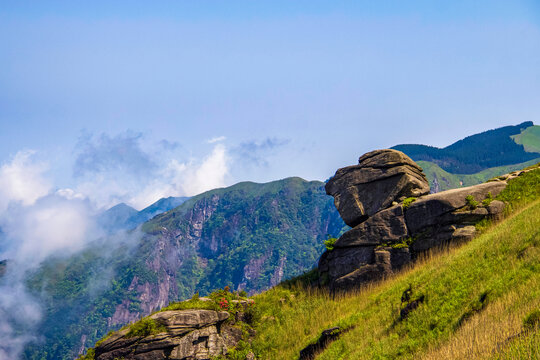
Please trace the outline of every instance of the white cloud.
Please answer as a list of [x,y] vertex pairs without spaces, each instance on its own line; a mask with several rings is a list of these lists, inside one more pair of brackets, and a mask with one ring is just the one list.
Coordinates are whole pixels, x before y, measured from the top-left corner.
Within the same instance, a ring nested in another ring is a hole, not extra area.
[[25,205],[31,205],[38,199],[46,195],[51,190],[51,185],[44,177],[44,173],[47,169],[47,165],[34,159],[35,152],[30,150],[19,151],[12,160],[12,161],[3,165],[0,169],[0,213],[4,212],[11,202],[19,202]]
[[63,188],[65,189],[61,189],[57,190],[55,194],[59,196],[63,197],[69,200],[73,200],[75,199],[82,200],[86,198],[83,194],[76,192],[72,189],[68,188]]
[[230,158],[227,154],[225,146],[221,144],[217,144],[214,148],[211,154],[207,156],[199,167],[195,168],[193,172],[189,173],[184,183],[184,187],[187,195],[194,195],[208,190],[226,186],[225,179],[228,172]]
[[[215,143],[210,154],[203,158],[193,158],[183,161],[179,160],[178,148],[162,147],[151,149],[142,145],[142,134],[127,133],[113,137],[105,135],[96,138],[91,136],[80,143],[78,156],[75,165],[75,178],[78,182],[72,192],[89,199],[97,208],[108,208],[122,202],[140,210],[163,197],[174,196],[191,196],[213,188],[226,186],[225,180],[230,166],[226,147],[220,143],[225,137],[211,139],[210,143]],[[73,194],[63,190],[61,195],[68,197]]]
[[228,174],[230,162],[226,147],[221,144],[216,144],[211,153],[199,162],[197,159],[192,159],[188,162],[183,163],[171,158],[153,180],[145,185],[141,190],[132,194],[126,201],[130,205],[139,209],[143,208],[163,197],[172,196],[192,196],[212,189],[226,186],[226,178]]
[[224,141],[225,139],[226,141],[226,137],[224,136],[220,136],[218,137],[214,137],[206,141],[207,143],[211,144]]

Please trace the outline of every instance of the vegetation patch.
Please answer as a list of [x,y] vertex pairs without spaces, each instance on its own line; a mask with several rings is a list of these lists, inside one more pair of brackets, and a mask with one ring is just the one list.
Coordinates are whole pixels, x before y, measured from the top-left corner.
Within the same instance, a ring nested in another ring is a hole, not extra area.
[[494,199],[494,198],[491,192],[488,192],[484,200],[482,200],[482,205],[485,207],[489,206]]
[[403,201],[402,205],[403,209],[407,209],[413,202],[417,200],[417,198],[415,197],[409,197],[404,200]]
[[167,331],[166,327],[155,320],[147,317],[146,317],[128,326],[129,330],[127,334],[126,333],[126,338],[137,337],[144,337],[161,333]]
[[334,248],[335,243],[337,240],[337,238],[331,237],[324,241],[324,244],[326,248],[328,251],[332,251]]
[[397,249],[410,247],[417,239],[418,235],[413,237],[409,237],[401,238],[399,241],[395,242],[384,242],[380,245],[376,247],[378,248],[390,247],[392,248]]
[[[258,319],[254,327],[258,332],[251,346],[259,359],[297,358],[301,350],[320,336],[322,331],[336,326],[343,328],[355,326],[352,330],[341,336],[318,355],[317,359],[337,359],[392,358],[421,359],[428,350],[437,351],[458,333],[482,324],[474,320],[480,317],[492,316],[496,325],[503,319],[513,319],[511,312],[531,306],[531,301],[540,302],[540,265],[535,256],[536,246],[528,245],[527,256],[518,256],[524,243],[533,243],[540,223],[540,202],[536,202],[521,213],[487,229],[484,234],[461,247],[448,250],[445,254],[431,255],[418,262],[416,267],[382,283],[368,285],[359,291],[345,294],[330,294],[324,290],[300,285],[286,287],[280,286],[256,296]],[[498,337],[487,339],[481,348],[484,355],[489,354],[496,348],[497,342],[505,340],[509,330],[503,330],[511,324],[504,321],[497,330]],[[505,295],[512,292],[516,295],[509,304],[515,303],[514,307],[503,303]],[[472,344],[477,333],[472,330],[469,338],[462,338],[464,343]],[[417,306],[411,305],[407,315],[402,315],[402,309],[415,302]],[[432,359],[442,358],[441,353],[436,353]],[[412,291],[404,296],[404,290],[410,287]],[[402,316],[407,321],[398,321]],[[522,327],[519,319],[518,330]]]
[[473,210],[477,208],[479,203],[474,199],[473,195],[467,195],[465,198],[466,206],[467,206],[469,210]]
[[535,309],[527,315],[523,321],[523,327],[528,330],[534,330],[540,327],[540,309]]
[[517,177],[508,181],[508,185],[496,197],[496,199],[505,202],[507,206],[507,212],[511,212],[522,207],[539,198],[540,198],[540,164],[537,165],[527,172],[523,173]]

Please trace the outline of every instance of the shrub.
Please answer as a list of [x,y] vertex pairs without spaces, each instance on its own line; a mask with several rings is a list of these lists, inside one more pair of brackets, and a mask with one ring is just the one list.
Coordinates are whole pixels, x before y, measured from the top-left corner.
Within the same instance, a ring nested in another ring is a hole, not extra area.
[[540,309],[536,309],[527,315],[523,321],[523,324],[524,328],[529,330],[533,330],[540,326]]
[[482,205],[485,207],[489,206],[492,201],[494,200],[493,196],[491,192],[488,192],[485,199],[483,200],[482,201]]
[[403,209],[407,209],[413,202],[417,200],[417,198],[415,197],[409,197],[405,199],[402,204]]
[[161,332],[166,332],[167,330],[165,326],[150,318],[144,318],[129,326],[130,331],[126,334],[126,338],[140,336],[142,337],[160,333]]
[[472,195],[467,195],[465,199],[466,203],[470,210],[473,210],[477,208],[478,207],[478,203],[474,198]]
[[92,348],[90,348],[86,351],[88,352],[84,355],[81,355],[81,356],[76,359],[78,360],[94,360],[95,358],[95,350]]
[[328,251],[332,251],[334,249],[334,245],[337,240],[337,238],[329,238],[323,242],[326,248]]

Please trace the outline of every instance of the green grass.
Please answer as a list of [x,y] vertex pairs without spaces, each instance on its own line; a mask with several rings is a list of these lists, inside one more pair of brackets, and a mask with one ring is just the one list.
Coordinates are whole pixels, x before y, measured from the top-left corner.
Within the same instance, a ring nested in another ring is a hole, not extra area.
[[160,333],[167,331],[167,328],[163,325],[159,323],[156,320],[146,317],[134,323],[129,325],[129,330],[126,336],[127,338],[134,337],[143,337]]
[[413,202],[417,200],[417,198],[415,197],[409,197],[404,200],[403,199],[402,207],[405,209],[407,209]]
[[[368,285],[357,291],[344,294],[329,294],[327,290],[314,288],[307,285],[316,274],[312,272],[282,284],[254,297],[255,307],[251,309],[256,334],[249,347],[259,359],[296,359],[301,349],[317,340],[323,330],[336,326],[349,330],[317,357],[318,360],[351,359],[528,359],[538,355],[539,338],[536,314],[540,306],[540,167],[509,181],[509,185],[496,198],[507,202],[508,218],[497,224],[486,223],[482,226],[483,234],[464,246],[427,254],[412,267],[383,282]],[[224,289],[211,294],[212,302],[204,302],[196,297],[190,301],[173,304],[163,310],[215,307],[223,298],[229,301],[238,296]],[[403,307],[402,294],[409,289],[411,300],[423,298],[423,302],[403,320],[399,313]],[[152,323],[133,324],[133,333],[157,331]],[[244,356],[248,348],[242,345],[231,353],[231,358]]]
[[536,169],[523,174],[517,178],[509,181],[508,186],[495,198],[503,201],[507,204],[507,208],[511,211],[522,207],[539,198],[540,198],[540,163],[531,168],[536,168]]
[[[398,358],[415,359],[427,354],[430,349],[441,347],[465,324],[500,301],[513,288],[521,302],[515,303],[516,311],[526,311],[533,303],[540,307],[540,265],[538,261],[540,245],[540,201],[535,204],[507,221],[496,226],[464,247],[436,256],[415,268],[383,283],[369,287],[359,293],[333,297],[322,291],[306,288],[286,289],[278,287],[256,297],[260,321],[256,327],[257,335],[252,345],[260,359],[292,359],[297,357],[300,350],[318,337],[323,330],[334,325],[352,329],[330,346],[318,359],[389,359]],[[412,284],[413,297],[425,296],[425,302],[404,321],[398,321],[402,292]],[[486,305],[479,305],[482,296]]]
[[523,163],[511,165],[489,168],[474,174],[455,174],[447,172],[434,163],[427,161],[419,161],[417,162],[422,168],[428,179],[431,189],[435,188],[434,182],[436,178],[441,191],[450,189],[475,185],[486,181],[492,178],[536,164],[540,161],[540,157]]
[[[256,296],[258,318],[257,335],[252,344],[257,356],[263,359],[295,359],[302,348],[315,341],[324,329],[336,326],[351,329],[333,343],[316,359],[451,359],[488,358],[497,354],[531,353],[531,347],[538,346],[538,335],[533,333],[521,336],[512,341],[505,341],[512,335],[524,331],[523,319],[535,309],[540,308],[540,202],[540,169],[511,180],[510,185],[497,197],[506,201],[513,213],[508,219],[487,229],[482,235],[464,246],[429,256],[414,267],[382,283],[369,285],[356,293],[332,296],[325,291],[301,286],[279,286]],[[425,301],[404,320],[399,320],[402,293],[411,286],[413,299],[424,297]]]
[[535,152],[540,153],[540,126],[532,126],[527,128],[519,134],[510,137],[517,143],[524,146],[525,151],[530,152]]

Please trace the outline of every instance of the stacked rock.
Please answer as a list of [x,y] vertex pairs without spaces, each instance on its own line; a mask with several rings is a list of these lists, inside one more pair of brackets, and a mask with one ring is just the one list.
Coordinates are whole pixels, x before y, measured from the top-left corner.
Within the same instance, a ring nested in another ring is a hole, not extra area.
[[389,275],[414,260],[418,253],[453,242],[471,239],[476,233],[475,223],[485,218],[500,216],[504,207],[503,203],[497,200],[491,201],[506,185],[505,181],[491,182],[470,187],[451,190],[429,195],[429,184],[420,167],[401,151],[385,149],[371,152],[359,157],[359,164],[339,169],[326,185],[327,194],[332,195],[337,209],[346,224],[352,227],[335,242],[333,250],[325,252],[321,257],[318,268],[321,283],[328,285],[334,290],[352,288],[367,282],[377,280]]
[[95,360],[129,359],[138,360],[171,359],[209,359],[226,353],[228,348],[234,347],[242,337],[242,332],[237,328],[229,326],[222,326],[229,317],[229,312],[194,309],[192,310],[164,311],[152,315],[148,318],[162,326],[164,330],[156,334],[130,336],[129,327],[114,333],[96,346],[95,351]]

